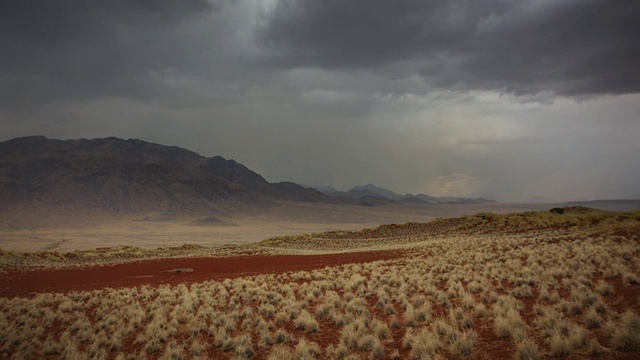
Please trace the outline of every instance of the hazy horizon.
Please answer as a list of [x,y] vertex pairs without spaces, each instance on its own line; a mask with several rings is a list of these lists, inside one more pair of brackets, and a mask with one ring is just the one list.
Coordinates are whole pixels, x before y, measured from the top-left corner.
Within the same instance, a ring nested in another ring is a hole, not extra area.
[[340,190],[371,183],[401,194],[418,192],[434,196],[484,197],[506,202],[546,201],[550,202],[640,198],[640,42],[639,3],[588,0],[534,1],[331,1],[227,1],[139,2],[57,1],[8,1],[0,6],[0,41],[5,55],[0,60],[0,141],[36,134],[58,139],[115,137],[132,138],[185,148],[206,156],[220,156],[238,161],[271,182],[286,181],[315,186],[331,186]]

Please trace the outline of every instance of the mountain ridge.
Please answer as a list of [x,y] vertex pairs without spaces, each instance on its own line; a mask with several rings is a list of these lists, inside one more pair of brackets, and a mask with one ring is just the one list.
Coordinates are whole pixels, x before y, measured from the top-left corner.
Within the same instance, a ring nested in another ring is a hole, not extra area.
[[487,199],[482,197],[476,198],[454,197],[436,197],[421,193],[415,194],[399,194],[385,188],[370,184],[355,186],[346,191],[341,191],[332,187],[324,186],[312,186],[309,188],[313,188],[327,195],[354,199],[358,199],[374,197],[379,197],[396,202],[404,203],[423,204],[479,204],[496,202],[495,200]]
[[250,208],[274,206],[283,201],[379,206],[401,203],[409,204],[468,203],[489,202],[485,199],[438,198],[423,194],[399,194],[371,184],[353,187],[347,193],[328,187],[318,189],[287,182],[270,183],[261,175],[232,159],[228,160],[220,156],[205,157],[190,150],[175,146],[167,146],[137,139],[122,139],[114,137],[91,139],[58,140],[40,136],[29,136],[0,142],[0,210],[8,211],[19,206],[27,210],[41,205],[49,209],[98,210],[119,213],[157,213],[161,214],[187,212],[238,213]]
[[6,206],[41,204],[63,208],[100,209],[121,212],[164,212],[194,210],[221,211],[228,209],[256,206],[269,206],[280,200],[335,203],[340,201],[312,189],[306,189],[291,183],[269,183],[260,175],[233,160],[227,160],[219,156],[205,157],[189,150],[173,146],[166,146],[136,139],[121,139],[113,137],[96,139],[58,140],[39,136],[12,139],[0,143],[0,202]]

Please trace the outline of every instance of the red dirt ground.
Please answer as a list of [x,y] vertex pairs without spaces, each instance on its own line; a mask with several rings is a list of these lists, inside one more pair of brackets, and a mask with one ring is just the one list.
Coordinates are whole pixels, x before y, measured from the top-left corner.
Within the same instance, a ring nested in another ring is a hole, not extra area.
[[[210,280],[218,280],[243,276],[265,274],[277,274],[290,271],[319,269],[323,267],[354,263],[360,263],[399,258],[408,254],[401,251],[379,251],[321,255],[262,255],[213,258],[178,258],[150,260],[106,266],[59,269],[6,270],[0,277],[0,297],[32,296],[36,293],[51,291],[58,292],[147,285],[156,286],[162,284],[189,284]],[[475,329],[479,337],[479,344],[470,359],[491,359],[512,357],[515,351],[513,341],[497,338],[490,321],[475,319]],[[613,279],[614,294],[607,298],[609,303],[618,311],[625,309],[638,310],[637,300],[640,295],[640,286],[624,286],[620,279]],[[316,342],[323,347],[336,342],[339,331],[327,318],[320,318],[322,331],[315,333],[301,333],[295,330],[292,324],[285,325],[285,329],[289,332]],[[410,350],[401,346],[404,329],[393,331],[393,339],[386,342],[400,351],[401,358],[407,358]],[[637,354],[633,352],[613,352],[602,359],[636,359]],[[371,298],[368,302],[374,314],[378,309],[377,317],[384,318],[382,310],[375,307],[376,298]],[[124,347],[129,353],[136,350],[132,334]],[[178,274],[173,274],[167,271],[181,268],[189,268],[195,271]],[[217,349],[212,348],[208,354],[211,358],[224,355]],[[526,315],[532,316],[533,302],[525,301],[527,307]],[[574,359],[586,357],[587,353],[579,352],[567,358]],[[266,354],[258,352],[255,359],[264,359]],[[542,352],[546,351],[544,341],[540,341]],[[446,312],[440,315],[446,316]]]
[[[401,251],[375,251],[365,252],[318,255],[262,255],[214,258],[180,258],[160,259],[104,266],[58,269],[13,270],[8,268],[0,278],[0,297],[30,296],[40,292],[63,292],[122,287],[132,287],[144,285],[177,284],[188,284],[210,280],[216,280],[244,276],[275,273],[283,273],[288,271],[311,270],[331,266],[354,263],[361,263],[398,258],[405,254]],[[173,274],[166,271],[178,268],[191,268],[195,271],[179,274]]]

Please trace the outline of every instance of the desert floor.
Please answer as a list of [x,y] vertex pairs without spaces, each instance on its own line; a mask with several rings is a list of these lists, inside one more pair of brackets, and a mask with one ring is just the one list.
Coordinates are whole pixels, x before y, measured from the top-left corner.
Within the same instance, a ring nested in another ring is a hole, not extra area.
[[[124,245],[131,245],[149,249],[166,246],[178,246],[186,243],[207,246],[254,243],[275,236],[322,232],[332,230],[358,230],[390,223],[427,222],[440,217],[453,217],[481,212],[508,213],[552,208],[554,204],[500,204],[496,203],[469,205],[397,205],[371,207],[319,204],[284,203],[279,206],[216,216],[201,214],[170,216],[154,214],[142,215],[124,215],[63,212],[54,217],[48,208],[41,214],[32,210],[6,212],[0,215],[0,248],[15,251],[59,251],[63,252]],[[614,210],[626,209],[623,204],[607,205]]]
[[268,359],[404,359],[455,358],[488,359],[586,358],[633,359],[640,357],[640,212],[622,213],[567,207],[562,215],[548,211],[505,214],[483,212],[468,216],[440,219],[426,223],[391,224],[359,231],[329,231],[324,233],[278,236],[255,243],[218,246],[184,245],[172,248],[152,249],[123,246],[68,252],[19,252],[3,250],[0,257],[0,357],[9,358],[195,359],[199,358]]

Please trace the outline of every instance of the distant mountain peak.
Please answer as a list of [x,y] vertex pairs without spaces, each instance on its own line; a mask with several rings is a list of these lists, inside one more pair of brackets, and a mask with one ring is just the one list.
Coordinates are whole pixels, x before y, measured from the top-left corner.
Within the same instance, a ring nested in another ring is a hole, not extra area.
[[[353,199],[376,198],[381,198],[395,202],[419,204],[437,204],[441,203],[456,204],[486,203],[495,201],[483,198],[447,197],[436,197],[420,193],[418,194],[408,194],[402,195],[382,187],[377,186],[369,182],[368,184],[355,186],[345,192],[336,190],[332,188],[328,187],[315,186],[313,187],[326,194],[334,196],[340,196]],[[327,189],[333,189],[333,192]]]

